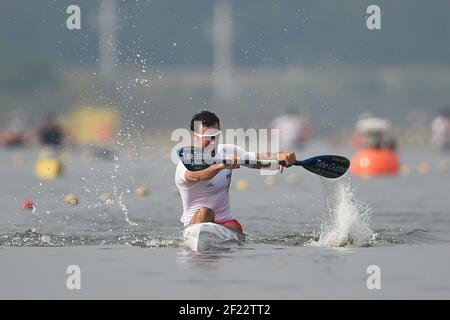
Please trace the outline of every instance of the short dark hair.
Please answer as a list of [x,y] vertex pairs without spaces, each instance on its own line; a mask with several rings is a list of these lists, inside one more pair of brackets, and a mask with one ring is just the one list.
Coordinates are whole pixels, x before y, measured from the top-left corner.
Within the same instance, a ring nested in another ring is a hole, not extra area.
[[194,115],[191,120],[190,127],[191,131],[195,131],[194,124],[197,121],[201,121],[202,125],[205,126],[209,127],[215,124],[216,122],[220,127],[220,122],[218,117],[212,112],[205,110],[202,111]]

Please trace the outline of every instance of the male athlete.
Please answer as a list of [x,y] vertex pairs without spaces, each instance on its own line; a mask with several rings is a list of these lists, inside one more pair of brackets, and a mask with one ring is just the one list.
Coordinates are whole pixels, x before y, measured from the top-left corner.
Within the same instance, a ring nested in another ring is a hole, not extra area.
[[[183,213],[180,219],[184,226],[206,222],[215,222],[242,234],[243,229],[239,221],[234,218],[230,207],[229,188],[231,181],[232,170],[239,168],[238,160],[284,160],[285,165],[276,167],[282,172],[284,167],[288,167],[295,163],[296,159],[295,153],[289,152],[267,153],[260,153],[248,152],[236,145],[230,144],[217,144],[221,133],[219,119],[213,112],[203,111],[194,115],[191,121],[190,128],[195,146],[203,149],[218,159],[230,159],[230,164],[214,164],[205,169],[198,171],[189,171],[180,160],[177,166],[175,176],[175,182],[181,196],[183,208]],[[251,168],[261,168],[261,166],[252,165]]]

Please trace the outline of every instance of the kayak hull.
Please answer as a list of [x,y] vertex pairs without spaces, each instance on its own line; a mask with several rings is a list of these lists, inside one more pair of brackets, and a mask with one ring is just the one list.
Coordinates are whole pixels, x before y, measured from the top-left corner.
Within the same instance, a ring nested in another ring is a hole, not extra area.
[[193,251],[207,251],[213,249],[223,249],[238,245],[245,240],[245,236],[221,225],[210,222],[206,222],[204,223],[194,224],[184,228],[182,234],[184,247]]

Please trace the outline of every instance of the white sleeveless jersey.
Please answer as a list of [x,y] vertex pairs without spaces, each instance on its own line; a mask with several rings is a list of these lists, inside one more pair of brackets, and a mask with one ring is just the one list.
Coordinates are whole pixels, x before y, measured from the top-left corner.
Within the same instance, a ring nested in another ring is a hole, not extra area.
[[[215,221],[221,221],[234,219],[230,208],[229,187],[231,182],[232,170],[228,169],[224,169],[220,171],[211,179],[207,181],[187,182],[185,176],[187,169],[180,160],[176,168],[175,179],[175,183],[179,191],[182,200],[183,212],[180,221],[186,226],[201,207],[206,207],[212,209],[215,214]],[[252,152],[248,152],[238,146],[229,144],[221,144],[217,146],[216,158],[220,159],[224,159],[234,154],[241,160],[256,160],[256,153]]]

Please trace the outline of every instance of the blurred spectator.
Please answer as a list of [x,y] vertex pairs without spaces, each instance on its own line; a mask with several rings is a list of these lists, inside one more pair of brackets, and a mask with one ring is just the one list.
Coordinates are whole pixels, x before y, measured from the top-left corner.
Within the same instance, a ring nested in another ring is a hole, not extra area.
[[6,129],[0,133],[0,145],[9,146],[15,146],[24,145],[26,138],[27,129],[29,122],[24,112],[17,109],[13,111],[13,115],[12,119],[10,123]]
[[450,149],[450,109],[445,109],[433,120],[431,125],[432,139],[432,144],[439,149],[444,150]]
[[355,130],[352,136],[352,143],[354,147],[359,148],[377,148],[375,149],[387,148],[392,150],[396,149],[397,143],[392,131],[392,126],[389,120],[379,117],[375,117],[368,113],[363,113],[359,118],[356,124]]
[[49,114],[44,125],[38,130],[38,135],[39,141],[42,145],[53,146],[57,147],[63,144],[64,133],[62,127],[58,123],[57,119],[53,114]]
[[272,120],[269,125],[269,129],[279,129],[280,145],[280,149],[287,149],[298,148],[303,146],[311,139],[312,133],[312,125],[310,120],[300,113],[297,107],[292,106],[287,109],[286,113],[279,116]]

